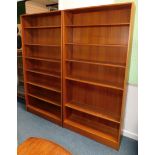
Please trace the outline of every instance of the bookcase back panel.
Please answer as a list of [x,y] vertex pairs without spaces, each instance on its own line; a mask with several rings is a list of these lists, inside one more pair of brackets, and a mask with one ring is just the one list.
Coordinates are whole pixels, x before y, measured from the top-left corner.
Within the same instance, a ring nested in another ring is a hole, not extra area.
[[66,35],[64,39],[64,43],[72,43],[73,41],[73,28],[66,28],[65,31],[67,35]]
[[68,15],[66,15],[66,19],[65,22],[70,25],[70,24],[77,25],[94,24],[106,24],[123,23],[129,23],[130,21],[130,16],[131,6],[127,6],[125,7],[119,7],[114,9],[109,7],[108,9],[106,8],[101,8],[101,10],[100,10],[97,8],[96,10],[91,8],[87,10],[88,9],[82,9],[71,11],[67,11]]
[[119,128],[117,124],[115,123],[111,123],[113,122],[106,121],[100,118],[95,117],[88,114],[83,113],[72,109],[67,108],[67,114],[68,112],[67,119],[69,120],[79,124],[95,130],[101,132],[101,134],[103,133],[108,135],[112,137],[116,140],[117,140],[118,136],[117,137],[118,132],[118,128]]
[[129,27],[127,26],[117,27],[117,26],[115,27],[87,27],[77,28],[73,28],[73,43],[77,43],[92,44],[112,44],[127,45],[128,41]]
[[46,47],[38,46],[40,47],[36,46],[27,46],[25,50],[26,50],[26,56],[29,57],[45,58],[50,59],[56,59],[60,60],[61,56],[61,51],[60,47],[48,47],[44,46]]
[[67,81],[67,83],[66,87],[68,88],[67,91],[67,102],[78,105],[84,108],[86,108],[90,110],[94,110],[99,113],[102,114],[106,115],[115,119],[119,121],[120,120],[120,116],[122,97],[122,91],[118,91],[102,87],[95,86],[81,83],[79,82]]
[[28,82],[31,82],[41,85],[53,88],[60,90],[61,88],[61,79],[60,79],[53,77],[39,74],[28,72],[27,73],[27,78]]
[[23,17],[25,18],[24,22],[24,26],[26,27],[45,26],[60,26],[61,24],[61,18],[60,14],[55,14],[57,15],[52,16],[49,14],[41,14],[43,15],[33,16],[27,16]]
[[111,67],[96,65],[93,64],[93,65],[82,63],[72,62],[68,62],[67,73],[68,76],[74,78],[80,79],[83,80],[95,82],[103,84],[109,84],[115,86],[117,86],[123,88],[124,83],[125,69],[123,68],[119,68]]
[[61,76],[59,75],[61,75],[60,70],[61,72],[61,67],[60,63],[50,62],[43,61],[33,60],[34,61],[30,60],[25,61],[27,62],[27,69],[38,71],[45,72],[45,73],[49,73],[57,75]]
[[61,109],[58,107],[47,102],[43,101],[40,100],[30,96],[28,96],[29,100],[29,105],[30,105],[37,108],[45,111],[49,113],[53,114],[58,117],[62,116],[61,115]]
[[81,46],[77,45],[71,46],[73,45],[68,45],[67,47],[66,45],[66,50],[67,54],[66,58],[68,59],[79,60],[91,61],[96,62],[118,64],[125,66],[126,63],[127,47],[110,47],[92,46]]
[[27,29],[25,32],[25,43],[37,44],[41,44],[54,45],[52,44],[60,45],[61,43],[61,29],[57,28],[59,29]]
[[43,99],[51,101],[56,103],[60,105],[61,105],[61,94],[60,93],[49,90],[35,86],[28,84],[28,92],[32,95],[40,97],[38,98],[43,98]]

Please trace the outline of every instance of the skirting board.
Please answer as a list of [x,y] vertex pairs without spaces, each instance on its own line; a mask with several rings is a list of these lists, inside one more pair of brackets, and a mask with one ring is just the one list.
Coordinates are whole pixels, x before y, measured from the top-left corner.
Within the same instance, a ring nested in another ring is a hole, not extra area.
[[138,140],[138,135],[134,133],[130,132],[126,130],[123,130],[123,136],[136,140]]

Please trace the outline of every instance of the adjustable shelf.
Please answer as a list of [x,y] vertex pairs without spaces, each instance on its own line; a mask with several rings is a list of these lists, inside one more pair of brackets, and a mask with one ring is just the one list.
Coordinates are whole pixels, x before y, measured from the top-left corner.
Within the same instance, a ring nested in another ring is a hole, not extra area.
[[35,86],[49,90],[54,91],[60,93],[61,93],[61,90],[55,88],[51,88],[51,87],[40,84],[32,82],[27,82],[27,84],[31,84],[31,85]]
[[[102,132],[93,129],[92,127],[89,127],[85,124],[87,123],[79,124],[81,123],[77,123],[73,120],[74,121],[70,120],[66,119],[68,120],[64,120],[64,123],[66,127],[76,132],[78,132],[80,129],[80,133],[85,136],[87,135],[87,136],[92,138],[93,140],[95,136],[96,138],[101,139],[99,140],[104,142],[102,143],[107,143],[107,146],[108,144],[109,146],[108,142],[109,143],[113,142],[116,146],[118,142],[117,143],[117,138],[114,137],[104,133],[105,132],[100,131]],[[77,118],[79,117],[75,118],[77,120],[80,118]]]
[[[86,113],[82,113],[75,110],[72,110],[67,108],[67,110],[70,114],[68,118],[64,120],[64,123],[65,127],[66,127],[73,130],[74,131],[78,132],[80,129],[80,133],[83,135],[86,135],[94,139],[96,137],[106,144],[110,144],[110,142],[114,143],[111,145],[115,145],[118,143],[117,136],[119,130],[118,129],[118,124],[112,123],[107,122],[103,120],[87,114]],[[110,124],[111,124],[111,126],[107,125]]]
[[51,114],[51,112],[47,112],[46,110],[42,110],[42,108],[39,108],[29,105],[26,107],[31,110],[29,111],[33,111],[40,114],[45,116],[46,117],[50,117],[48,118],[54,119],[58,121],[60,121],[59,117],[57,116],[58,114],[53,115],[55,114]]
[[57,28],[61,28],[61,26],[57,25],[59,26],[31,26],[27,27],[29,26],[25,27],[23,28],[25,29],[46,29]]
[[[57,114],[54,110],[52,111],[47,112],[47,109],[44,109],[43,111],[43,107],[44,106],[40,107],[35,106],[27,105],[27,110],[38,115],[43,117],[44,118],[49,120],[60,125],[61,125],[60,120],[61,122],[60,117],[60,115],[57,111]],[[53,107],[49,109],[55,109]]]
[[110,116],[110,114],[102,114],[104,110],[105,109],[98,109],[97,107],[83,104],[74,102],[73,100],[71,103],[66,103],[66,107],[68,107],[75,110],[89,114],[93,116],[101,118],[112,122],[119,123],[120,123],[120,122],[119,118],[115,117],[115,118]]
[[63,109],[64,127],[68,128],[83,135],[87,136],[97,141],[119,150],[122,127],[125,99],[126,87],[128,79],[128,66],[130,57],[131,41],[133,22],[134,3],[121,3],[119,4],[115,4],[82,8],[70,9],[64,11],[63,20],[63,73]]
[[37,74],[46,75],[58,78],[61,78],[61,76],[53,74],[43,72],[34,70],[27,69],[29,70],[25,70],[28,72],[37,73]]
[[39,99],[39,100],[44,101],[49,103],[60,107],[60,104],[57,103],[43,98],[41,97],[35,96],[37,95],[33,95],[29,93],[28,92],[28,96],[30,96],[34,98]]
[[23,60],[24,70],[24,74],[26,98],[26,104],[27,110],[45,118],[57,124],[62,125],[62,98],[61,100],[62,92],[62,68],[61,61],[62,57],[61,40],[61,33],[62,29],[61,24],[61,11],[57,11],[53,12],[45,13],[26,15],[22,15],[22,24],[23,46],[23,54],[24,62]]
[[47,44],[42,44],[30,43],[25,43],[26,46],[41,46],[54,47],[61,47],[61,45],[58,45],[54,44],[56,45],[52,44],[53,45]]
[[44,61],[51,62],[61,63],[61,61],[60,60],[56,60],[46,59],[33,57],[26,57],[26,59],[36,60],[40,61]]
[[92,65],[90,64],[94,65],[98,65],[112,67],[121,68],[125,68],[125,64],[113,64],[115,63],[111,64],[113,63],[103,62],[98,62],[86,60],[85,61],[81,60],[79,60],[67,59],[66,62],[72,62],[81,63],[88,64]]
[[113,23],[109,24],[88,24],[82,25],[84,24],[80,25],[66,25],[66,27],[74,27],[72,28],[81,27],[98,27],[111,26],[127,26],[131,23]]
[[97,86],[104,87],[112,89],[120,90],[123,91],[123,88],[118,87],[110,85],[98,83],[96,82],[92,82],[87,80],[83,80],[74,78],[66,77],[67,80],[76,81],[76,82],[85,83],[91,85]]
[[33,85],[29,83],[28,83],[27,87],[28,91],[28,95],[33,97],[36,98],[41,99],[39,100],[45,101],[52,104],[59,106],[61,106],[61,93],[50,89],[46,89],[45,87],[41,87],[37,85]]
[[72,45],[85,46],[99,46],[112,47],[127,47],[127,45],[125,44],[100,44],[86,43],[79,43],[75,42],[73,43],[64,43],[67,45]]

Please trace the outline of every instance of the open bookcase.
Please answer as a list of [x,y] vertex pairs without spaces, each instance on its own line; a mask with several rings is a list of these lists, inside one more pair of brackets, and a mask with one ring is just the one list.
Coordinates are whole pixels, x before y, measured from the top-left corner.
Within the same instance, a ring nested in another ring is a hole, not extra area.
[[122,128],[127,85],[128,77],[128,68],[129,64],[132,35],[134,4],[132,3],[121,3],[123,4],[108,5],[73,9],[65,10],[63,13],[63,83],[63,126],[81,134],[89,137],[114,148],[118,149],[120,144],[121,132]]
[[60,125],[62,125],[62,66],[62,45],[62,38],[61,36],[62,32],[61,11],[53,11],[55,12],[42,13],[38,14],[24,15],[22,16],[22,20],[23,50],[23,54],[24,76],[25,92],[26,100],[26,104],[27,110],[34,113],[39,115]]
[[132,40],[132,34],[134,15],[134,3],[121,3],[119,4],[115,4],[100,6],[72,9],[22,16],[23,56],[25,93],[27,110],[37,114],[67,128],[89,137],[97,141],[119,150],[121,134],[123,123],[126,95],[128,76],[128,71],[130,59],[130,55]]

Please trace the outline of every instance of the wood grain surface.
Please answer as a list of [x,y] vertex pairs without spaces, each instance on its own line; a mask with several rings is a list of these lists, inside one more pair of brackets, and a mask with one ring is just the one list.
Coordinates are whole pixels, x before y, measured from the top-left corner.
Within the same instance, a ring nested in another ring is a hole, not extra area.
[[18,155],[71,155],[71,153],[70,152],[66,150],[62,147],[55,143],[54,143],[51,141],[45,139],[30,137],[32,138],[29,138],[21,144],[19,146],[17,151]]

